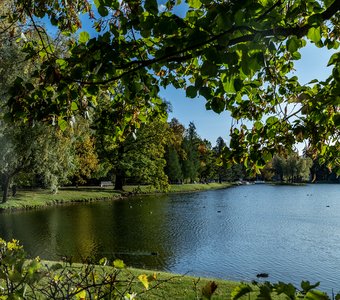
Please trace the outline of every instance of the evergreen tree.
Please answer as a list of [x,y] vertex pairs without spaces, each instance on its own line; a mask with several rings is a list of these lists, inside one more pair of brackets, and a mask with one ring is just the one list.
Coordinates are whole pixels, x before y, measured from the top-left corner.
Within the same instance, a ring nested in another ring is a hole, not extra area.
[[227,168],[222,158],[224,148],[226,147],[226,144],[222,137],[218,137],[218,138],[216,141],[216,145],[213,149],[216,160],[217,161],[216,166],[216,173],[218,180],[219,183],[228,179],[227,176],[228,175]]
[[183,143],[183,148],[186,154],[186,158],[182,162],[182,166],[183,178],[187,180],[192,183],[197,180],[199,174],[198,173],[200,165],[198,148],[199,144],[199,138],[196,131],[196,128],[193,122],[190,122],[188,129],[186,129],[184,138]]
[[183,178],[183,176],[179,158],[178,154],[176,150],[173,146],[169,146],[166,151],[165,160],[166,158],[166,163],[165,172],[169,179],[170,183],[180,183]]

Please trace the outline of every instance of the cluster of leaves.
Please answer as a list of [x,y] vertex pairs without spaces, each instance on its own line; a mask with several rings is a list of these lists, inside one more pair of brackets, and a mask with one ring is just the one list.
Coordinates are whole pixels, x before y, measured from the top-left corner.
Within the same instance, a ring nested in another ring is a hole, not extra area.
[[[24,50],[28,59],[40,58],[40,65],[31,75],[31,81],[16,80],[8,103],[10,115],[15,118],[50,120],[55,115],[61,128],[76,111],[86,112],[90,103],[96,104],[101,101],[99,95],[109,90],[115,103],[123,104],[128,101],[139,108],[131,113],[124,111],[125,121],[116,125],[115,136],[121,137],[132,119],[138,122],[149,119],[149,111],[162,111],[158,95],[160,86],[172,85],[186,90],[187,97],[194,98],[199,95],[206,99],[206,107],[218,113],[227,109],[237,122],[231,129],[231,141],[224,154],[226,158],[249,165],[255,173],[276,153],[293,146],[296,141],[307,141],[315,156],[327,154],[336,162],[338,126],[339,78],[340,70],[339,53],[334,53],[327,64],[334,68],[331,76],[323,82],[314,81],[307,85],[301,85],[296,77],[290,75],[294,68],[294,61],[301,58],[300,50],[308,42],[324,49],[338,49],[340,1],[332,0],[301,0],[287,1],[283,0],[231,1],[214,2],[202,0],[187,0],[184,5],[179,1],[168,0],[160,10],[157,1],[112,1],[96,0],[93,7],[85,0],[79,1],[75,4],[64,1],[39,1],[15,0],[16,10],[7,16],[8,20],[31,25],[39,37],[37,41],[25,41]],[[80,32],[78,40],[71,39],[63,53],[56,51],[42,28],[35,23],[38,18],[46,17],[65,34],[70,34],[81,27],[79,12],[88,14],[87,25],[92,20],[97,34],[92,38],[88,32]],[[242,120],[249,120],[247,127]],[[137,112],[139,117],[132,118]]]
[[124,263],[118,259],[113,262],[112,266],[107,266],[108,262],[105,258],[100,260],[99,265],[87,264],[76,265],[69,263],[44,263],[38,258],[29,261],[23,248],[16,239],[8,242],[0,239],[0,298],[3,299],[132,299],[136,297],[137,293],[141,295],[161,284],[162,281],[157,280],[156,276],[139,275],[138,278],[128,271]]
[[[250,284],[243,283],[236,287],[231,294],[231,300],[243,299],[244,297],[248,297],[254,299],[270,300],[279,297],[284,297],[288,299],[295,300],[301,299],[318,300],[330,300],[331,298],[324,292],[314,289],[319,286],[320,282],[312,284],[308,281],[301,281],[301,288],[299,289],[290,283],[279,282],[274,284],[267,281],[263,283],[254,282]],[[335,296],[333,294],[333,299],[340,299],[340,293]]]

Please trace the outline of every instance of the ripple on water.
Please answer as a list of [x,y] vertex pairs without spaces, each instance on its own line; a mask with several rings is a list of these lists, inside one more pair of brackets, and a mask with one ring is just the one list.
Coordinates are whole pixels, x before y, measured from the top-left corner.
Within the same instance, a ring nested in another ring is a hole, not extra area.
[[[310,185],[302,187],[252,185],[223,190],[189,194],[163,195],[140,197],[128,200],[46,209],[42,211],[23,212],[14,214],[2,214],[0,220],[0,235],[7,239],[16,238],[22,241],[27,251],[33,256],[40,256],[47,259],[58,259],[59,255],[69,254],[75,257],[90,255],[101,257],[106,253],[116,257],[123,258],[128,265],[171,271],[184,274],[189,271],[194,275],[215,277],[238,280],[249,280],[256,279],[256,273],[269,273],[269,281],[290,281],[297,285],[303,279],[313,281],[321,280],[322,287],[329,291],[340,283],[340,273],[338,269],[340,262],[340,189],[338,185]],[[155,251],[158,255],[144,255]]]

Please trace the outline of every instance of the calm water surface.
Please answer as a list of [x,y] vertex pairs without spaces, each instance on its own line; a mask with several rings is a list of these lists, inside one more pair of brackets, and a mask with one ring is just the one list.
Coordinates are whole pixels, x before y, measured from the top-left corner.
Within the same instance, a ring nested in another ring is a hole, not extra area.
[[63,206],[34,211],[0,214],[0,236],[6,239],[16,238],[20,240],[29,254],[46,259],[56,260],[65,255],[71,256],[78,261],[88,257],[99,258],[103,257],[123,259],[127,264],[132,266],[205,276],[248,281],[256,278],[256,273],[269,272],[271,282],[280,280],[297,284],[302,280],[321,281],[321,289],[340,291],[340,185],[309,185],[301,187],[261,185],[250,185],[222,190],[185,194],[148,196],[133,198],[121,201]]

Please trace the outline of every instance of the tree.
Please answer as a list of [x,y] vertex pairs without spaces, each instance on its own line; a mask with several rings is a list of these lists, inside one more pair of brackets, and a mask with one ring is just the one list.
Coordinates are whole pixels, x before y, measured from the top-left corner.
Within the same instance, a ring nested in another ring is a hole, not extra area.
[[167,129],[167,124],[156,120],[148,124],[143,125],[136,133],[136,140],[133,136],[129,136],[122,146],[121,153],[123,153],[122,158],[115,167],[118,171],[116,175],[116,181],[119,174],[123,174],[127,177],[133,178],[135,180],[139,183],[145,184],[149,184],[158,189],[163,190],[168,190],[168,179],[164,172],[164,169],[166,162],[164,158],[165,149],[164,149],[168,136]]
[[200,139],[196,131],[196,128],[193,122],[190,122],[188,127],[185,132],[183,143],[183,148],[186,154],[185,158],[182,162],[182,167],[183,177],[192,183],[198,178],[198,173],[200,164],[199,157],[198,146],[199,148]]
[[165,174],[168,176],[170,183],[180,183],[183,178],[182,169],[181,171],[181,166],[178,154],[175,148],[171,145],[168,145],[166,149],[165,157],[166,163],[165,170]]
[[164,190],[168,189],[168,179],[164,172],[164,168],[166,164],[164,157],[165,150],[164,147],[168,140],[168,125],[159,120],[154,121],[143,125],[137,130],[129,135],[122,141],[114,141],[110,132],[106,135],[97,135],[98,147],[100,154],[100,160],[108,161],[115,178],[115,190],[123,190],[123,186],[126,178],[132,178],[136,183],[149,184],[159,189]]
[[169,179],[170,183],[178,183],[182,181],[183,177],[181,161],[186,158],[186,154],[183,148],[183,143],[185,128],[175,117],[169,123],[169,139],[167,144],[165,148],[166,152],[165,153],[166,164],[165,168],[165,172]]
[[95,138],[89,127],[91,122],[86,122],[83,120],[79,120],[74,129],[74,135],[75,161],[76,169],[75,167],[74,178],[77,185],[86,183],[86,180],[91,178],[92,175],[99,170],[99,162],[98,157],[95,146]]
[[215,173],[215,167],[216,161],[214,156],[213,155],[212,147],[210,141],[203,139],[205,140],[201,141],[198,147],[199,157],[200,164],[199,171],[200,182],[204,183],[208,183],[210,180],[214,179]]
[[225,142],[222,137],[218,137],[218,138],[216,141],[216,145],[213,149],[216,159],[217,164],[216,169],[218,180],[219,183],[222,183],[222,181],[227,180],[227,168],[225,163],[223,159],[223,152],[226,146],[227,146]]
[[291,153],[286,157],[282,157],[276,156],[273,158],[272,165],[273,169],[277,176],[278,180],[283,181],[285,178],[289,182],[300,182],[303,180],[309,180],[312,164],[312,160],[309,158],[305,158],[301,157],[296,153]]
[[41,176],[45,185],[50,187],[55,193],[59,185],[68,181],[68,178],[74,170],[74,153],[72,143],[72,139],[63,132],[55,128],[37,122],[33,128],[23,123],[20,127],[8,126],[4,127],[0,135],[0,171],[2,175],[3,198],[2,203],[7,202],[9,188],[15,177],[23,173],[28,173],[33,176],[37,174]]
[[[16,82],[21,82],[25,84],[25,88],[32,89],[37,82],[30,79],[31,75],[40,67],[40,60],[26,60],[22,54],[21,47],[25,42],[15,42],[21,35],[24,39],[31,38],[31,43],[35,43],[37,39],[36,32],[29,29],[23,30],[15,19],[12,24],[9,20],[1,18],[0,23],[0,57],[1,61],[0,72],[0,102],[1,106],[0,115],[0,153],[1,157],[0,162],[0,172],[2,180],[3,197],[2,202],[8,201],[9,188],[11,184],[15,185],[21,183],[21,179],[28,176],[34,177],[38,175],[42,180],[44,185],[51,187],[52,191],[56,191],[59,185],[67,181],[67,177],[74,171],[74,158],[73,137],[71,133],[72,129],[62,132],[57,128],[38,120],[30,120],[30,122],[23,116],[16,120],[10,119],[10,108],[5,104],[10,98],[12,85]],[[13,7],[13,1],[5,1],[0,4],[0,8],[5,12],[9,12]],[[16,96],[20,95],[21,90],[16,90]]]
[[[340,4],[338,0],[250,1],[222,1],[218,2],[187,0],[183,17],[175,12],[176,4],[171,0],[165,3],[166,10],[159,10],[157,1],[95,1],[96,7],[91,7],[88,1],[70,1],[16,0],[16,10],[7,15],[9,22],[13,21],[32,26],[41,37],[39,43],[26,42],[24,49],[28,58],[42,57],[44,62],[33,75],[33,87],[20,80],[15,81],[8,104],[12,118],[25,116],[27,120],[38,119],[50,119],[55,115],[59,116],[58,121],[62,124],[74,113],[73,109],[84,110],[84,99],[98,102],[98,91],[120,86],[125,88],[114,93],[116,99],[129,98],[136,102],[144,96],[150,98],[144,104],[145,108],[158,107],[157,97],[160,86],[173,86],[186,89],[186,95],[191,98],[201,95],[207,99],[206,107],[218,113],[224,110],[230,111],[235,121],[230,134],[230,143],[224,154],[226,158],[249,165],[255,173],[276,153],[280,153],[283,148],[292,148],[295,142],[307,141],[315,157],[328,155],[333,164],[339,147],[337,136],[340,120],[338,109],[338,98],[340,86],[340,53],[334,53],[327,64],[333,68],[331,76],[325,81],[313,81],[307,85],[301,85],[296,77],[291,75],[295,61],[301,58],[300,50],[308,42],[324,49],[337,49],[339,45],[339,16]],[[86,31],[80,32],[78,41],[70,42],[67,55],[56,55],[43,38],[45,31],[36,24],[36,19],[46,17],[65,34],[73,33],[81,27],[79,12],[87,13],[90,19],[94,17],[94,10],[100,17],[93,24],[99,35],[92,38]],[[117,135],[123,130],[117,127]],[[249,123],[241,122],[249,119]],[[292,104],[296,107],[290,110]]]
[[274,171],[276,179],[276,180],[281,181],[283,181],[284,171],[284,159],[281,157],[277,155],[275,155],[272,160],[272,167]]

